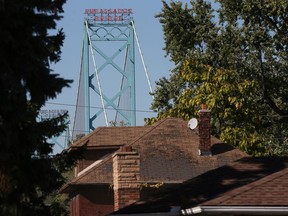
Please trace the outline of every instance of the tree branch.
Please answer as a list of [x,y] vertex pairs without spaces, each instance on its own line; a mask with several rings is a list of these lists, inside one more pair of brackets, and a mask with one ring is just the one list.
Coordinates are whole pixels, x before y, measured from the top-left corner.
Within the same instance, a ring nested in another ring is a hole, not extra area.
[[288,111],[286,110],[281,110],[274,102],[270,97],[266,96],[265,100],[270,107],[271,108],[272,108],[274,112],[275,112],[281,116],[288,116]]
[[274,27],[276,31],[277,32],[282,36],[284,37],[287,42],[288,40],[287,33],[283,32],[277,25],[269,16],[265,15],[264,14],[264,19]]

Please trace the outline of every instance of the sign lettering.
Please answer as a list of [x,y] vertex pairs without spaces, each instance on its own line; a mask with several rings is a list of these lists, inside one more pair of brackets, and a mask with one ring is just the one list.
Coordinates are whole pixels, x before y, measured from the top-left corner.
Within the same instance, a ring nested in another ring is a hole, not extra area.
[[84,14],[86,14],[88,18],[87,18],[90,23],[93,22],[121,22],[126,21],[131,17],[129,16],[133,13],[131,8],[122,8],[118,9],[85,9]]

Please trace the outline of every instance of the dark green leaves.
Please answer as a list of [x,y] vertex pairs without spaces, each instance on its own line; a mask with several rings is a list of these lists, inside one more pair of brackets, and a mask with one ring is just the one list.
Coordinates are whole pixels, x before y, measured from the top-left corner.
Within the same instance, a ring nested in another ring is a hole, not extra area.
[[[71,81],[62,78],[57,74],[53,74],[49,64],[59,62],[64,38],[63,30],[56,31],[56,21],[61,19],[60,15],[63,11],[64,0],[29,0],[25,1],[19,0],[9,1],[5,0],[0,2],[0,57],[0,149],[0,215],[52,215],[47,199],[51,193],[59,189],[66,180],[61,172],[67,171],[74,163],[78,155],[65,152],[52,158],[52,144],[47,141],[51,137],[59,135],[65,128],[65,115],[52,119],[40,122],[38,116],[40,110],[48,99],[54,98],[61,92],[64,87],[69,87]],[[57,33],[53,35],[51,30]],[[54,207],[54,216],[56,211]]]
[[[176,116],[186,119],[196,116],[201,103],[206,103],[212,111],[214,135],[229,143],[241,148],[250,154],[256,155],[277,154],[287,154],[279,150],[288,145],[288,115],[288,75],[287,71],[288,65],[288,30],[288,2],[284,0],[280,2],[276,0],[259,0],[255,1],[243,0],[218,0],[216,3],[202,0],[192,0],[190,6],[174,1],[169,4],[163,1],[163,11],[156,16],[162,25],[165,39],[165,45],[164,49],[176,66],[169,79],[163,78],[156,84],[155,99],[152,105],[152,109],[160,111],[157,120],[169,116]],[[278,150],[273,152],[271,146]]]

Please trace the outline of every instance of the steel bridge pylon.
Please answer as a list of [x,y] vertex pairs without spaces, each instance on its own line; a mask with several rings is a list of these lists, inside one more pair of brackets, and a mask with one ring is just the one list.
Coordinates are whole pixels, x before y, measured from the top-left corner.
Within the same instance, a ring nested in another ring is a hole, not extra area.
[[[135,37],[138,44],[139,51],[141,52],[136,33],[133,19],[129,11],[123,12],[120,15],[117,11],[107,12],[94,11],[90,10],[85,12],[87,16],[84,21],[84,34],[80,67],[80,76],[79,80],[77,102],[72,136],[74,140],[78,134],[87,134],[96,128],[96,121],[103,125],[119,124],[132,126],[136,126],[136,105],[135,82]],[[150,81],[148,81],[150,92],[152,91]],[[142,62],[146,73],[146,67],[142,58]]]

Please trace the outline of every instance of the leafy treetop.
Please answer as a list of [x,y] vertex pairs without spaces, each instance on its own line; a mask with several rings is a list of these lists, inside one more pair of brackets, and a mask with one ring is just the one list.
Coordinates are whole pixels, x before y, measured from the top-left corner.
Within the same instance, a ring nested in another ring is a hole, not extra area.
[[168,116],[176,116],[187,120],[196,116],[201,104],[205,103],[212,112],[213,135],[220,137],[224,141],[230,143],[253,155],[287,154],[288,96],[288,75],[287,71],[288,61],[288,2],[284,0],[263,0],[251,1],[247,0],[237,1],[219,0],[211,5],[210,1],[198,0],[191,0],[191,7],[179,1],[173,1],[169,4],[164,1],[162,11],[156,16],[162,25],[164,34],[166,55],[176,64],[169,78],[162,78],[156,83],[155,98],[151,107],[158,112],[158,117],[146,120],[148,124]]

